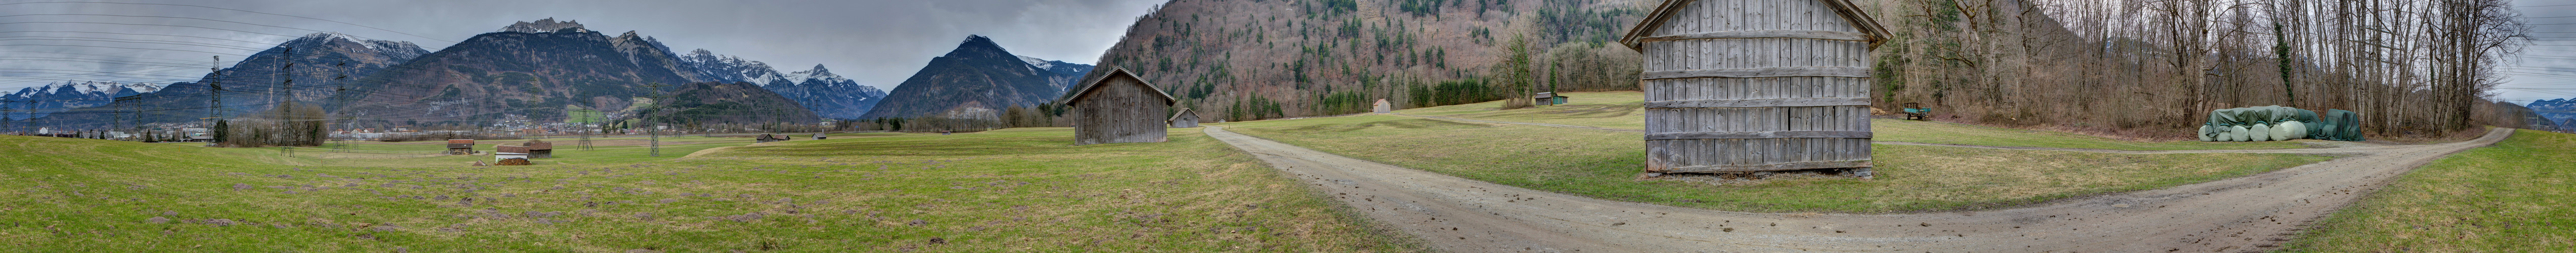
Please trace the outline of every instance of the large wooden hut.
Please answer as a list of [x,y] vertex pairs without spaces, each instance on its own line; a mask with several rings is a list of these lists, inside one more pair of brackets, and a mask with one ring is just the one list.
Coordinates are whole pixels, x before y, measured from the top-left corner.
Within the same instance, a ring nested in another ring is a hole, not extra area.
[[1190,128],[1199,127],[1199,116],[1189,108],[1181,108],[1167,121],[1172,128]]
[[1725,1],[1665,0],[1623,38],[1622,43],[1642,54],[1648,153],[1646,171],[1654,173],[1713,173],[1819,169],[1860,168],[1853,173],[1865,177],[1870,166],[1870,51],[1887,36],[1882,28],[1847,0],[1759,0]]
[[1076,132],[1076,145],[1114,143],[1163,142],[1167,140],[1165,123],[1156,119],[1163,119],[1176,100],[1123,68],[1116,68],[1075,90],[1066,101]]

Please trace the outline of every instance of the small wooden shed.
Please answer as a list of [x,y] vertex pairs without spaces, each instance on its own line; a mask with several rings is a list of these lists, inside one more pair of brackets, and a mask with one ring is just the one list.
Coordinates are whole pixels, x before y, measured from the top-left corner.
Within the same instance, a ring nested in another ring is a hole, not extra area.
[[1177,100],[1123,68],[1116,68],[1070,93],[1065,105],[1071,107],[1070,113],[1076,133],[1076,145],[1116,143],[1159,142],[1167,141],[1167,126],[1153,119],[1161,118]]
[[527,153],[528,158],[535,159],[551,158],[552,144],[553,143],[540,140],[532,140],[522,144],[527,150],[526,155]]
[[1646,108],[1647,173],[1745,172],[1814,169],[1863,168],[1852,173],[1866,178],[1870,160],[1871,50],[1887,36],[1883,29],[1848,0],[1762,0],[1728,1],[1665,0],[1623,38],[1621,42],[1642,54],[1643,63],[1641,76]]
[[448,154],[453,155],[467,155],[475,153],[473,149],[476,144],[475,140],[469,139],[449,139],[447,143]]
[[1390,103],[1385,99],[1379,99],[1374,102],[1372,112],[1375,113],[1389,113],[1392,111],[1392,107]]
[[1191,128],[1198,127],[1199,119],[1196,113],[1189,108],[1180,108],[1171,118],[1167,120],[1171,128]]
[[756,143],[765,143],[772,142],[785,141],[790,140],[791,137],[787,135],[777,134],[759,134],[756,138]]
[[815,133],[810,136],[814,140],[824,140],[828,138],[827,133]]
[[1567,97],[1555,92],[1543,92],[1532,95],[1534,105],[1542,106],[1557,105],[1564,104],[1570,102],[1569,97]]

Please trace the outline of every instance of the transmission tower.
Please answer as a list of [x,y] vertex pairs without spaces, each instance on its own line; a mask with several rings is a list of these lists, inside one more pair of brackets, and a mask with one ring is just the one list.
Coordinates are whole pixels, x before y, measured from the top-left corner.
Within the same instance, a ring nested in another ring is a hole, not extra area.
[[[216,136],[221,136],[225,134],[215,131],[225,131],[230,129],[218,129],[213,127],[221,121],[224,105],[221,100],[224,89],[222,85],[223,78],[220,63],[220,56],[213,56],[213,60],[210,65],[211,75],[213,78],[209,85],[209,91],[211,95],[211,104],[208,108],[208,113],[209,117],[202,118],[206,120],[204,127],[209,130],[207,134],[209,138]],[[209,147],[216,146],[216,143],[207,143]]]
[[[649,112],[659,114],[669,102],[668,100],[670,96],[664,94],[661,88],[667,86],[657,82],[645,86],[653,90],[653,104]],[[652,120],[643,120],[647,125],[648,138],[650,147],[648,156],[659,157],[659,143],[658,141],[660,124]],[[643,115],[639,115],[638,119],[644,119]]]

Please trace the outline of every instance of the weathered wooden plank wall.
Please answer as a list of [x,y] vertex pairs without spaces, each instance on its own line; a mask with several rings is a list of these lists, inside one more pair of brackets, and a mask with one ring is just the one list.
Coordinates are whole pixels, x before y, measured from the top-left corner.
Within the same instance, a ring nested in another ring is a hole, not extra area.
[[1074,101],[1067,102],[1073,107],[1078,145],[1113,143],[1166,142],[1165,113],[1170,111],[1170,102],[1151,87],[1133,76],[1122,72],[1109,75],[1103,78],[1086,92],[1092,94],[1077,94]]
[[1647,107],[1648,172],[1737,172],[1804,169],[1870,167],[1869,84],[1869,42],[1862,30],[1844,18],[1825,0],[1759,0],[1755,1],[1693,1],[1679,6],[1645,37],[1635,39],[1644,55],[1643,78]]

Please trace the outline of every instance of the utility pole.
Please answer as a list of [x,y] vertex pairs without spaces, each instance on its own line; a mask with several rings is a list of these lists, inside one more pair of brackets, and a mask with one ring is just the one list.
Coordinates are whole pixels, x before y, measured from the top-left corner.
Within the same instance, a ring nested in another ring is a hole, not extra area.
[[[670,96],[664,94],[661,88],[667,86],[657,82],[645,86],[653,90],[652,103],[653,103],[651,113],[662,113],[662,111],[669,102],[668,100]],[[659,124],[651,120],[643,120],[647,127],[650,148],[648,156],[655,157],[659,156]],[[639,115],[638,119],[644,119],[643,115]]]

